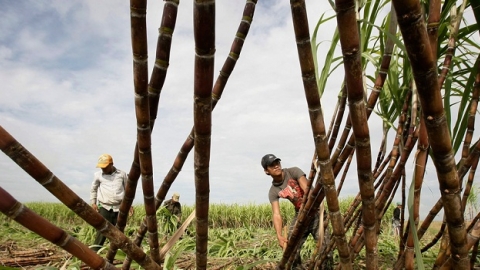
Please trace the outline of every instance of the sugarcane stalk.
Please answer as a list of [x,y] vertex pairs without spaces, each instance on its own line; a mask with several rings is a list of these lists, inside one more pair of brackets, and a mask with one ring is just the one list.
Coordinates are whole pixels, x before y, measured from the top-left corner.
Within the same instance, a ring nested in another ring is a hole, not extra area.
[[[178,4],[178,0],[165,0],[164,8],[161,23],[159,30],[159,35],[157,40],[156,59],[153,69],[148,89],[149,114],[150,118],[150,132],[152,132],[154,125],[156,119],[161,90],[162,90],[169,64],[170,52],[171,44],[177,16]],[[128,215],[126,215],[134,200],[137,183],[141,173],[137,142],[134,149],[134,156],[130,171],[128,175],[129,178],[125,190],[125,196],[120,206],[119,216],[116,226],[123,232],[126,225]],[[107,254],[107,259],[112,260],[115,256],[116,252],[118,248],[111,243],[110,249]],[[129,268],[131,260],[127,255],[125,262],[125,268]],[[146,219],[145,222],[145,228],[146,226]]]
[[213,77],[215,49],[215,0],[194,0],[194,34],[195,46],[194,89],[194,162],[195,187],[196,193],[195,197],[196,217],[196,263],[197,269],[207,269],[208,238],[208,224],[209,202],[210,183],[209,172],[211,140],[211,131],[212,121],[211,117],[212,107],[212,100]]
[[144,253],[142,249],[132,243],[129,238],[124,235],[121,231],[107,221],[87,203],[84,201],[67,186],[33,155],[18,142],[0,125],[0,149],[18,165],[32,177],[65,205],[89,224],[118,246],[122,247],[122,250],[142,266],[149,269],[159,269],[159,266]]
[[27,250],[17,251],[11,250],[8,246],[7,248],[8,252],[11,257],[44,257],[49,256],[52,252],[53,254],[53,250],[47,249],[43,249]]
[[455,164],[451,141],[445,114],[443,109],[442,98],[438,81],[436,64],[430,48],[421,6],[419,2],[414,0],[404,1],[393,0],[392,2],[397,12],[398,20],[409,59],[410,60],[422,107],[425,124],[430,142],[432,154],[438,177],[440,191],[442,197],[451,245],[451,255],[454,260],[453,267],[460,269],[468,269],[468,252],[465,247],[466,235],[463,214],[460,210],[461,206],[460,189],[460,182]]
[[0,265],[7,267],[24,268],[22,267],[30,266],[46,264],[56,260],[62,259],[65,257],[62,255],[52,255],[54,256],[42,257],[32,257],[24,258],[26,257],[16,258],[4,259],[0,259]]
[[131,17],[131,38],[133,58],[134,89],[135,99],[135,110],[137,122],[137,140],[141,174],[143,195],[149,239],[150,253],[153,259],[157,264],[161,263],[159,252],[158,235],[155,204],[154,199],[153,172],[151,144],[150,112],[148,94],[148,56],[146,18],[147,0],[130,0]]
[[70,235],[60,228],[51,223],[46,219],[40,216],[19,202],[0,186],[0,211],[7,216],[17,222],[31,231],[36,233],[47,240],[65,250],[87,264],[94,269],[117,269],[98,255],[95,251],[91,250],[89,247]]
[[[309,114],[316,152],[321,173],[321,183],[326,196],[330,219],[332,223],[333,233],[338,248],[340,259],[340,263],[344,269],[353,269],[349,258],[350,256],[345,235],[343,220],[340,210],[335,183],[335,178],[332,170],[328,140],[317,83],[311,43],[306,8],[304,0],[289,1],[290,2],[296,42],[303,82],[305,95],[307,101]],[[302,214],[309,211],[306,205],[304,211],[301,211],[297,220],[301,222],[304,216]],[[282,260],[279,264],[280,268],[285,261],[286,256],[289,256],[287,246]],[[314,212],[318,209],[320,202],[315,201],[310,211]],[[290,239],[295,239],[294,231]],[[322,238],[317,241],[323,241]]]
[[355,137],[355,149],[357,160],[357,172],[360,191],[362,199],[362,214],[365,239],[366,253],[366,269],[377,269],[378,265],[377,242],[375,215],[375,200],[374,181],[372,173],[372,159],[369,130],[367,119],[366,107],[363,98],[364,93],[363,84],[359,30],[356,26],[357,22],[355,1],[345,0],[336,0],[337,23],[344,62],[344,67],[346,76],[347,96],[350,112],[350,116]]
[[[227,81],[232,72],[239,57],[246,37],[250,28],[256,6],[257,0],[247,0],[242,18],[232,45],[231,50],[222,68],[212,91],[212,111],[222,95],[222,94]],[[182,168],[188,155],[193,148],[194,144],[194,130],[192,128],[176,157],[172,166],[163,181],[155,197],[157,210],[161,205],[169,189],[175,180]],[[144,221],[140,226],[137,232],[135,242],[138,246],[140,244],[146,232],[146,225]]]

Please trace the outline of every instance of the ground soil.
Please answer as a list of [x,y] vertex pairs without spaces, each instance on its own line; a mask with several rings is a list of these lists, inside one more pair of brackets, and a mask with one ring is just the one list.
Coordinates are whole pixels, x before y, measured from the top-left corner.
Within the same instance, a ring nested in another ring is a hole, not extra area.
[[[26,269],[53,268],[59,269],[63,267],[68,269],[68,265],[71,261],[72,257],[69,253],[50,243],[41,244],[34,247],[29,247],[24,244],[12,241],[0,244],[0,269],[17,268]],[[219,269],[234,269],[239,265],[249,265],[255,261],[241,258],[227,258],[217,259],[209,258],[207,264],[207,268],[212,270]],[[176,260],[176,266],[182,269],[195,269],[196,260],[194,254],[185,254]],[[259,270],[262,269],[268,270],[275,269],[274,263],[266,263],[251,269]],[[114,264],[121,268],[122,261],[115,260]],[[83,264],[81,269],[89,269],[89,267]]]

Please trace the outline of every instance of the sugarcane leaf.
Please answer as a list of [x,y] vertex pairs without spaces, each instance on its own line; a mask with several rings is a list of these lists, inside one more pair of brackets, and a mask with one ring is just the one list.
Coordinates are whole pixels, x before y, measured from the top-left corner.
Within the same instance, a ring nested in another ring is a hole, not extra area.
[[414,169],[412,180],[410,184],[408,199],[407,205],[409,214],[410,233],[412,234],[414,242],[415,260],[416,269],[422,270],[425,269],[423,258],[421,251],[420,242],[417,233],[417,226],[415,225],[414,214],[414,204],[415,180],[416,169]]

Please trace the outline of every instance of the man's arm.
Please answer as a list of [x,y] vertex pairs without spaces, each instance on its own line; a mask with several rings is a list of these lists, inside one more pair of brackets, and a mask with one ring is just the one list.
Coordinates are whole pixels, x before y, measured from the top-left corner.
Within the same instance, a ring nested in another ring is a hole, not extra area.
[[277,238],[279,245],[283,248],[284,246],[287,242],[287,238],[282,235],[282,231],[283,223],[282,218],[280,213],[280,209],[278,200],[276,201],[271,202],[273,218],[272,216],[274,227],[276,232]]
[[98,212],[97,199],[97,194],[100,183],[100,181],[95,177],[93,182],[92,183],[90,193],[90,203],[93,209]]
[[303,175],[298,178],[298,182],[302,190],[303,190],[304,194],[306,194],[308,186],[308,181],[305,176],[306,175]]

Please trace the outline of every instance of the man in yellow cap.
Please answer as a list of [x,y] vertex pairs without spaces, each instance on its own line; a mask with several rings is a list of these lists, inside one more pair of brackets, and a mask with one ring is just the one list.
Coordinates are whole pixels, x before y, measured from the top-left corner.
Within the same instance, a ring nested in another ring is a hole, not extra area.
[[[103,154],[99,157],[96,168],[101,168],[101,171],[95,172],[93,181],[91,187],[90,196],[90,200],[92,208],[99,213],[108,221],[112,224],[116,225],[120,205],[125,193],[125,188],[128,177],[126,172],[118,169],[113,165],[113,158],[108,154]],[[98,232],[92,249],[98,251],[104,243],[106,238],[99,232]],[[133,207],[131,207],[129,213],[131,216],[133,213]]]
[[170,200],[165,201],[164,204],[165,207],[171,214],[176,216],[177,218],[177,227],[181,226],[180,225],[180,224],[182,213],[181,205],[179,201],[180,196],[179,193],[175,192]]

